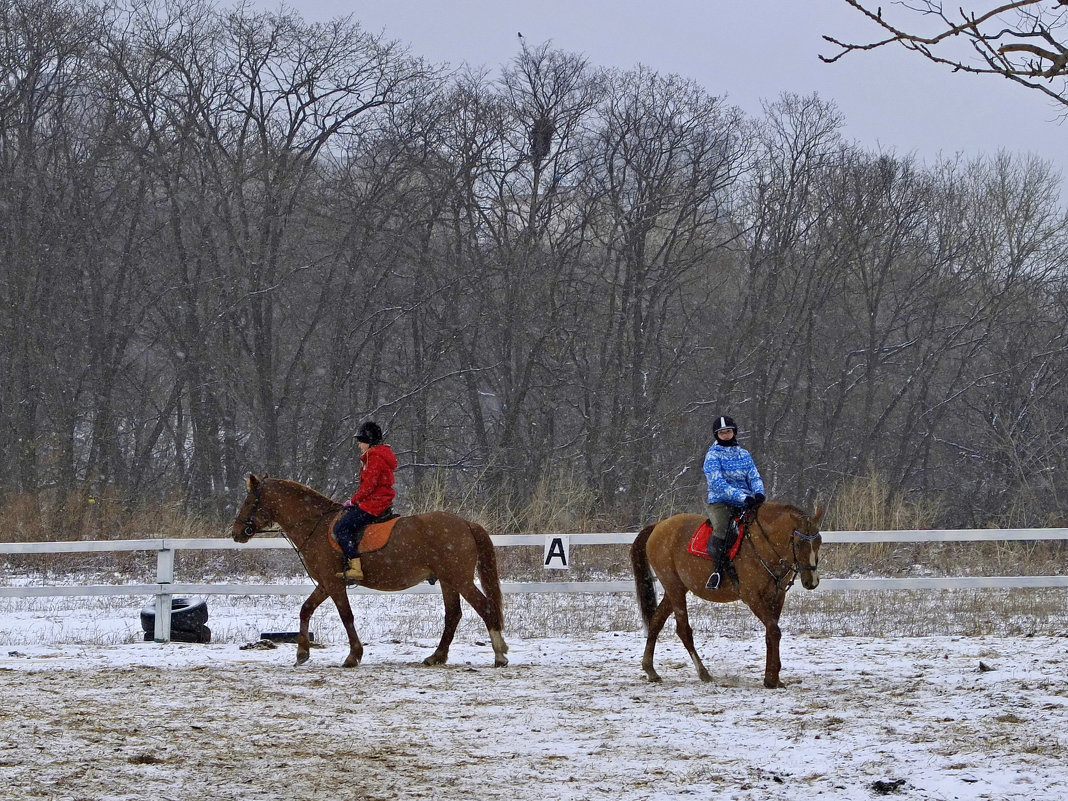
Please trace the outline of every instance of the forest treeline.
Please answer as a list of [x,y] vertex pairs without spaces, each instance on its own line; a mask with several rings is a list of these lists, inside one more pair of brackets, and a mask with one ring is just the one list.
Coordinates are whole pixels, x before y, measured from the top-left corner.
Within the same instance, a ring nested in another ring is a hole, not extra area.
[[577,503],[618,525],[699,506],[702,496],[701,463],[713,415],[733,415],[775,498],[808,505],[832,500],[843,487],[878,476],[888,495],[927,504],[931,525],[1052,524],[1065,500],[1068,416],[1068,226],[1058,174],[1033,156],[1006,154],[925,165],[908,156],[871,152],[843,138],[841,116],[829,99],[783,95],[753,118],[691,80],[646,69],[606,70],[548,44],[523,48],[498,71],[445,71],[348,19],[313,25],[292,11],[269,13],[190,0],[91,3],[74,0],[0,0],[0,407],[0,499],[42,505],[111,496],[132,504],[153,497],[221,511],[240,503],[248,471],[294,477],[338,498],[351,491],[359,461],[352,435],[363,419],[378,420],[399,456],[401,497],[484,498],[511,505]]

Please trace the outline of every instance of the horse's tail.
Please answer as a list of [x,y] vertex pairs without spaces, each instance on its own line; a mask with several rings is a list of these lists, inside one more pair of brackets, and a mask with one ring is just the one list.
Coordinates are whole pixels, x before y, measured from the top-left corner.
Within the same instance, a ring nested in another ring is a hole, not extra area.
[[476,544],[478,555],[477,567],[482,591],[489,601],[489,612],[486,626],[491,630],[503,631],[503,601],[495,549],[489,534],[483,527],[476,523],[470,523],[471,532]]
[[656,524],[646,526],[640,531],[633,543],[630,550],[631,563],[635,579],[637,600],[646,629],[657,606],[656,592],[653,574],[649,564],[647,553],[647,543]]

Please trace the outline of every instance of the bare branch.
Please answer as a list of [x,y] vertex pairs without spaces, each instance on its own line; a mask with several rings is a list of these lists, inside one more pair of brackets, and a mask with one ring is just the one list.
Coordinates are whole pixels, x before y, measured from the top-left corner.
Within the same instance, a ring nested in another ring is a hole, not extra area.
[[[1068,49],[1065,45],[1065,29],[1068,24],[1067,0],[1025,0],[996,4],[979,13],[958,7],[955,19],[948,16],[939,0],[919,0],[915,3],[897,2],[912,19],[921,18],[938,20],[934,31],[924,31],[889,20],[880,6],[873,8],[862,0],[842,0],[878,26],[888,36],[867,42],[854,42],[828,35],[822,38],[839,49],[835,54],[818,56],[826,63],[835,63],[852,52],[873,50],[895,44],[919,53],[928,60],[956,71],[978,74],[997,74],[1043,93],[1063,105],[1068,105]],[[962,54],[954,41],[968,40],[979,59]],[[1045,45],[1033,44],[1036,39],[1041,40]]]

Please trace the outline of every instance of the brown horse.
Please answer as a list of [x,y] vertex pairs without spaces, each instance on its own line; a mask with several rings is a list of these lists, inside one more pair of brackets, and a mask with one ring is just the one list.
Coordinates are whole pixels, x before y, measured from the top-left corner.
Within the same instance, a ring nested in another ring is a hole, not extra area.
[[[436,651],[423,661],[428,665],[444,664],[462,613],[460,601],[461,595],[475,610],[487,625],[497,668],[508,664],[503,636],[502,599],[495,552],[489,534],[479,525],[442,510],[399,518],[385,547],[362,554],[365,579],[360,584],[375,590],[396,591],[409,588],[433,576],[439,580],[445,607],[445,627]],[[333,599],[349,639],[350,651],[342,667],[356,667],[363,657],[363,646],[356,632],[345,580],[336,575],[344,569],[344,556],[332,546],[328,531],[342,505],[295,481],[249,475],[248,494],[232,525],[233,540],[243,543],[277,523],[296,548],[316,588],[301,607],[296,664],[306,663],[310,655],[309,624],[312,614],[327,597]],[[474,584],[476,565],[482,591]]]
[[[794,506],[767,502],[752,515],[734,562],[739,584],[725,579],[717,590],[707,590],[704,585],[714,569],[713,561],[688,553],[688,540],[705,518],[692,514],[680,514],[641,529],[631,548],[631,558],[639,603],[648,638],[641,664],[651,682],[661,681],[653,665],[654,645],[668,617],[674,612],[677,632],[692,660],[702,681],[712,680],[696,651],[687,610],[687,591],[709,601],[724,603],[742,600],[766,627],[766,659],[764,685],[769,688],[781,688],[779,645],[781,633],[778,623],[787,591],[799,573],[804,588],[813,590],[818,584],[818,552],[821,542],[818,524],[824,511],[820,509],[810,518]],[[664,588],[665,596],[657,606],[653,570]]]

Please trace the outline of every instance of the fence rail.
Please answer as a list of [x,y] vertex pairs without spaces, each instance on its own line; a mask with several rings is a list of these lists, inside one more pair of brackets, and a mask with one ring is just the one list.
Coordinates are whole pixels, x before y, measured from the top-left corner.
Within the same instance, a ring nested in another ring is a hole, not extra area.
[[[150,595],[155,597],[155,641],[164,643],[170,639],[172,597],[186,595],[309,595],[313,583],[248,585],[179,583],[174,581],[174,556],[178,550],[273,550],[294,548],[287,538],[258,538],[242,544],[223,538],[182,539],[172,538],[132,540],[0,543],[0,554],[40,554],[154,551],[157,555],[156,583],[140,584],[65,586],[61,585],[0,586],[0,597],[120,596]],[[1068,575],[1048,576],[984,576],[892,578],[822,578],[818,591],[1046,588],[1068,588]],[[822,532],[823,544],[862,544],[903,542],[1068,541],[1068,528],[1037,529],[984,529],[845,532]],[[502,591],[507,594],[546,593],[622,593],[634,591],[632,581],[551,581],[543,582],[502,582]],[[492,535],[495,547],[544,546],[549,538],[566,538],[570,545],[630,545],[636,533],[582,533],[565,535]],[[439,587],[421,584],[402,592],[413,594],[440,593]],[[378,591],[356,586],[349,592],[370,594]]]

